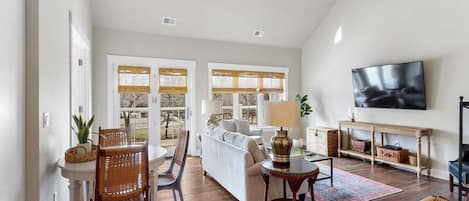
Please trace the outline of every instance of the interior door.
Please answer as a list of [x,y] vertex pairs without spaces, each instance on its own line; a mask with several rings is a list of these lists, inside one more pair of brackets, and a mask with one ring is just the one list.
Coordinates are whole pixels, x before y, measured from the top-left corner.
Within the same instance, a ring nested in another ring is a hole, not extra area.
[[[90,56],[90,50],[86,41],[78,31],[72,25],[71,34],[71,45],[70,49],[71,53],[70,64],[70,78],[71,82],[70,91],[70,105],[71,115],[82,115],[86,119],[91,118],[91,87]],[[71,144],[73,145],[77,143],[75,137],[71,137]],[[74,122],[71,122],[71,126],[75,127]]]

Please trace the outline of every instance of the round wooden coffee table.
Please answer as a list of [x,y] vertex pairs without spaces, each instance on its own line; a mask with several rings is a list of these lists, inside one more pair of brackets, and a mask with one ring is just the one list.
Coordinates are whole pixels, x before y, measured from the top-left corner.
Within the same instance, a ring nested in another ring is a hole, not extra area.
[[[291,159],[289,167],[285,168],[275,167],[271,160],[267,160],[263,162],[262,167],[263,177],[265,184],[265,192],[264,196],[266,201],[268,201],[269,180],[270,176],[275,177],[281,178],[284,180],[283,185],[283,198],[273,200],[276,201],[297,201],[297,194],[303,182],[307,179],[308,181],[310,193],[312,200],[314,201],[314,188],[313,186],[317,177],[319,173],[319,168],[313,163],[311,163],[303,159]],[[287,181],[292,192],[292,199],[286,199],[286,183]]]

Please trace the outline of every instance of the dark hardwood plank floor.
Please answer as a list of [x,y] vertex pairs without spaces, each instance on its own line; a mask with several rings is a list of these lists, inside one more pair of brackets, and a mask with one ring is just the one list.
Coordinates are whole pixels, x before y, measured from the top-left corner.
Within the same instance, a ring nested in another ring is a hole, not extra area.
[[[425,177],[419,180],[414,173],[404,171],[384,166],[378,166],[372,167],[369,162],[365,162],[361,160],[346,158],[334,158],[334,165],[335,167],[352,173],[384,183],[388,185],[403,189],[403,192],[380,199],[380,201],[417,201],[429,195],[440,195],[448,198],[456,201],[457,195],[448,191],[448,182],[443,180]],[[189,157],[187,161],[186,168],[183,178],[183,188],[184,200],[189,201],[237,201],[234,197],[209,176],[205,177],[203,176],[200,158],[196,157]],[[160,191],[158,194],[158,201],[172,201],[173,199],[171,191]],[[161,169],[165,169],[169,163],[168,160]]]

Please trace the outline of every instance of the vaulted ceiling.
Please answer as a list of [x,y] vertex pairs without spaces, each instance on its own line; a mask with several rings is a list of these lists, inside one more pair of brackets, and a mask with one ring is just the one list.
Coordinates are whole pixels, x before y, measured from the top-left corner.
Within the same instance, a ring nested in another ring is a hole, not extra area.
[[[183,37],[225,41],[288,47],[301,47],[328,12],[336,0],[92,0],[93,26],[98,27],[138,32]],[[160,19],[164,16],[177,18],[177,26],[163,26]],[[259,38],[254,37],[253,32],[260,29],[265,32],[263,37]]]

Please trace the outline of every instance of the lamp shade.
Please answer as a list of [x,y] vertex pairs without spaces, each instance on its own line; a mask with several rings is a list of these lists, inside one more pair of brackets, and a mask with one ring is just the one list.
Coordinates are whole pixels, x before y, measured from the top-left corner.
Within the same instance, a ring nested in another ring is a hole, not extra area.
[[266,102],[264,109],[264,119],[266,124],[271,126],[284,127],[297,127],[300,125],[299,112],[299,104],[294,101],[285,101],[281,102]]
[[203,115],[221,114],[222,114],[222,103],[221,101],[211,100],[202,100],[202,108],[201,110]]

